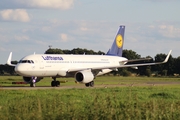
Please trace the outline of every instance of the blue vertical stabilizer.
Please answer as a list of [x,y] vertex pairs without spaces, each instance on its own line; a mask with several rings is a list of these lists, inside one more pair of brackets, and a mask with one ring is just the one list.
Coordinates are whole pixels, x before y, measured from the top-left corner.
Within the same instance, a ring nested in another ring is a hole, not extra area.
[[111,47],[107,53],[106,55],[123,56],[122,55],[124,41],[124,38],[125,26],[120,26],[119,30]]

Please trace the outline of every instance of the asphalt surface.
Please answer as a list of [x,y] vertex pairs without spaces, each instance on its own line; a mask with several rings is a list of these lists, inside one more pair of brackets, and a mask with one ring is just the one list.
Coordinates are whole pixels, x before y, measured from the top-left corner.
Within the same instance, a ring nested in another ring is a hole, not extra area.
[[26,86],[19,86],[21,85],[15,86],[0,86],[1,91],[3,89],[18,90],[22,89],[29,90],[46,89],[87,89],[102,88],[120,87],[126,87],[141,86],[161,86],[176,85],[180,85],[180,81],[178,82],[166,82],[160,81],[162,82],[151,82],[141,83],[125,84],[106,84],[96,85],[93,87],[85,87],[85,85],[84,84],[80,84],[76,85],[78,84],[71,85],[67,86],[69,85],[64,85],[59,87],[43,86],[30,87]]

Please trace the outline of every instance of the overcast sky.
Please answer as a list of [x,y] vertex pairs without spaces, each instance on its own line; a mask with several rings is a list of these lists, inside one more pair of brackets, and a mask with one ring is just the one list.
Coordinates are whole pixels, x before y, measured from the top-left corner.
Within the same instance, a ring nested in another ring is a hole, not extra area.
[[171,48],[173,50],[172,55],[174,57],[180,56],[179,52],[180,50],[180,0],[103,0],[1,0],[0,5],[0,64],[5,64],[10,52],[13,52],[12,60],[16,60],[18,61],[23,57],[30,54],[37,53],[43,53],[47,50],[51,44],[53,48],[67,49],[71,50],[74,48],[82,48],[91,49],[95,51],[102,51],[106,53],[110,47],[121,24],[126,26],[125,34],[124,49],[132,50],[143,57],[149,56],[153,57],[159,53],[168,53]]

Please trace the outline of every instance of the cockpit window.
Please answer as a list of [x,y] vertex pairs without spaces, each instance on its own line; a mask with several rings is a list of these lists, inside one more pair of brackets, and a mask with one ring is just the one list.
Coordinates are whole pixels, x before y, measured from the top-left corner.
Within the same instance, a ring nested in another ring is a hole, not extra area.
[[22,60],[21,63],[27,63],[27,60]]
[[34,64],[34,61],[32,60],[20,60],[19,63],[27,63]]
[[17,63],[21,63],[22,60],[21,60]]
[[32,59],[31,62],[32,63],[34,64],[34,61]]

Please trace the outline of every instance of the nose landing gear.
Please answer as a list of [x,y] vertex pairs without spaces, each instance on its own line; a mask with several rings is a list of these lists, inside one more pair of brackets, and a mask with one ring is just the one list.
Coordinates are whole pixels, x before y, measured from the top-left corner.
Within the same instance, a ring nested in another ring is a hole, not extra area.
[[31,82],[33,83],[30,83],[30,87],[35,87],[36,86],[35,83]]
[[37,85],[35,85],[37,77],[32,77],[31,80],[30,87],[35,87]]

